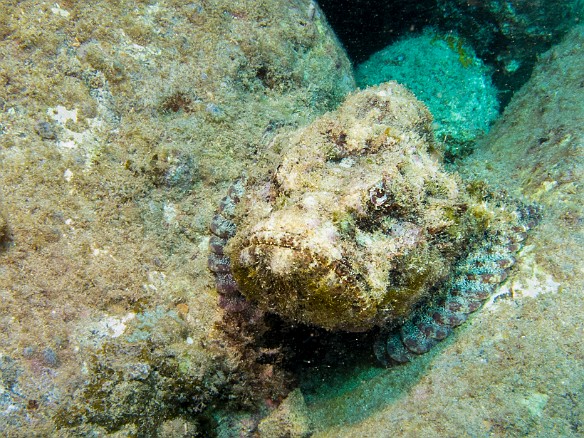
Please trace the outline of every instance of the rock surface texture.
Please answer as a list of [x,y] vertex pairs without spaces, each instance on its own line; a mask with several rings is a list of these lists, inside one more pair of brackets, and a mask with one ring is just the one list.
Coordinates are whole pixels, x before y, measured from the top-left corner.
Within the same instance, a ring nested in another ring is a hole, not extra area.
[[[255,406],[274,396],[265,393],[241,363],[239,351],[226,343],[214,325],[221,318],[213,282],[207,268],[208,224],[225,187],[253,161],[254,154],[281,129],[305,123],[338,105],[354,87],[351,65],[317,6],[309,0],[166,2],[115,2],[105,1],[48,3],[37,0],[5,1],[0,5],[0,267],[0,333],[0,367],[0,436],[108,436],[182,436],[195,430],[209,437],[208,421],[215,399],[235,401],[238,405]],[[278,387],[277,379],[265,377],[264,383]]]

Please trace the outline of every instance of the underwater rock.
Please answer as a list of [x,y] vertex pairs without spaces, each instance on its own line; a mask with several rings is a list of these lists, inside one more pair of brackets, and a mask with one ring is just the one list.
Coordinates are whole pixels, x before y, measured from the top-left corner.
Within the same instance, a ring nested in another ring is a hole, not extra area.
[[445,158],[451,160],[465,156],[471,152],[477,139],[488,131],[490,125],[498,115],[497,91],[491,81],[490,72],[476,55],[473,49],[460,38],[451,34],[443,34],[428,29],[421,35],[402,39],[373,54],[368,60],[358,65],[356,69],[356,82],[362,87],[376,85],[390,80],[394,80],[404,85],[414,93],[416,97],[426,104],[434,117],[434,129],[437,141],[444,144]]
[[209,267],[215,273],[223,307],[244,308],[248,299],[264,311],[277,314],[290,321],[321,327],[329,330],[366,331],[375,326],[393,327],[402,323],[422,301],[427,301],[435,288],[451,274],[457,260],[465,255],[471,242],[479,240],[496,214],[487,204],[474,200],[457,177],[444,171],[433,148],[432,118],[426,107],[401,85],[391,82],[351,95],[337,111],[324,115],[306,128],[277,138],[271,148],[282,153],[280,164],[272,177],[249,176],[244,190],[243,179],[233,186],[210,227],[215,236],[210,241]]
[[[541,57],[529,82],[516,94],[503,115],[471,157],[463,162],[457,171],[488,182],[492,189],[504,188],[511,196],[522,195],[545,208],[541,221],[529,234],[506,282],[478,315],[471,316],[454,341],[440,344],[440,354],[416,359],[411,365],[376,373],[359,369],[348,378],[344,368],[327,380],[318,380],[318,393],[309,404],[312,418],[329,422],[315,431],[318,436],[388,437],[393,436],[580,436],[584,431],[584,401],[581,397],[584,373],[582,325],[584,309],[584,190],[584,86],[584,26],[578,26],[557,46]],[[556,397],[558,387],[565,391]]]
[[0,242],[2,242],[5,238],[7,234],[8,225],[6,220],[2,214],[2,212],[0,212]]
[[[431,28],[452,38],[456,35],[473,47],[478,57],[493,69],[493,80],[499,91],[499,97],[503,108],[512,96],[529,78],[538,57],[555,44],[575,25],[582,22],[584,15],[584,3],[579,0],[567,0],[560,2],[541,0],[491,0],[487,1],[469,0],[425,0],[414,2],[394,0],[383,1],[353,0],[350,8],[343,2],[332,0],[320,0],[319,3],[354,63],[359,64],[376,52],[404,37],[415,35],[423,29]],[[433,59],[429,59],[422,68],[420,73],[433,68]]]
[[543,53],[560,40],[571,27],[582,20],[584,9],[581,2],[577,0],[570,0],[558,3],[541,0],[524,1],[516,0],[469,1],[464,0],[438,0],[435,9],[440,27],[451,32],[456,32],[474,47],[479,57],[495,68],[493,78],[500,91],[503,106],[507,104],[513,93],[528,80],[539,55]]
[[306,403],[301,391],[297,388],[288,395],[277,408],[261,421],[258,427],[259,436],[262,438],[277,438],[281,437],[300,438],[308,437],[312,435],[309,413]]
[[217,205],[217,184],[231,180],[253,161],[253,152],[281,128],[302,124],[338,105],[354,87],[351,64],[316,4],[310,0],[179,2],[123,5],[102,0],[55,5],[34,0],[2,3],[0,11],[0,241],[0,331],[4,334],[0,357],[34,347],[22,363],[21,382],[14,404],[0,381],[0,412],[0,436],[80,436],[113,435],[156,436],[158,429],[175,416],[184,416],[186,424],[208,414],[216,400],[262,401],[265,391],[240,369],[239,350],[225,344],[214,324],[220,318],[206,263],[207,224]]

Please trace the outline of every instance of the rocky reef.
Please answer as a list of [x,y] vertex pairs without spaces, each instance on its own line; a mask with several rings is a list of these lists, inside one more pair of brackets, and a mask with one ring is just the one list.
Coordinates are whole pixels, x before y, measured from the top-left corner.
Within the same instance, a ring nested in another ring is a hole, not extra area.
[[[293,141],[298,129],[340,105],[354,88],[351,64],[315,1],[257,0],[43,2],[39,0],[5,0],[0,8],[0,332],[0,434],[7,436],[201,437],[270,435],[281,429],[298,436],[330,432],[332,436],[441,435],[523,435],[559,431],[565,436],[582,434],[581,228],[581,123],[572,123],[569,114],[581,114],[581,32],[543,59],[534,81],[477,154],[467,161],[469,173],[541,202],[549,212],[522,251],[502,297],[464,326],[464,336],[455,336],[405,366],[380,368],[371,354],[366,355],[367,369],[353,381],[347,372],[330,387],[335,395],[320,387],[319,398],[289,376],[278,361],[294,352],[273,348],[278,321],[225,286],[219,295],[208,267],[209,224],[229,186],[247,169],[248,193],[229,215],[245,230],[254,226],[240,219],[257,194],[258,205],[300,213],[274,200],[301,200],[296,191],[285,193],[278,184],[293,184],[276,170],[285,155],[289,171],[296,169],[288,150],[311,152]],[[420,236],[451,246],[453,253],[430,248],[419,257],[441,256],[452,273],[465,259],[464,242],[485,241],[477,235],[490,221],[491,202],[466,191],[459,179],[443,171],[428,136],[402,157],[408,177],[418,165],[441,184],[429,183],[430,192],[405,184],[421,198],[391,201],[421,208],[411,217],[394,217],[384,193],[399,193],[378,175],[379,192],[359,188],[368,216],[349,210],[331,222],[362,252],[369,242],[381,242],[381,229],[403,239],[404,231],[420,230]],[[387,132],[371,132],[372,138],[387,138],[398,149],[427,133],[428,113],[404,91],[402,108],[421,119],[414,127],[400,120],[401,106]],[[322,169],[375,169],[376,153],[355,152],[343,144],[342,123],[332,127],[340,158],[322,161]],[[470,222],[445,225],[445,230],[461,231],[460,237],[434,234],[424,206],[432,206],[452,220],[447,206],[460,202],[480,207],[475,224],[470,211],[456,211]],[[383,306],[350,324],[356,331],[386,318]],[[236,239],[231,245],[213,242],[233,258]],[[365,255],[353,265],[370,276]],[[314,194],[327,216],[337,210]],[[421,300],[436,293],[423,284],[419,290]],[[440,193],[452,180],[460,193]],[[421,265],[396,255],[395,261],[416,267]],[[244,329],[249,323],[261,342]],[[329,187],[315,177],[314,188]],[[557,291],[530,299],[540,290]],[[348,205],[334,190],[332,199]],[[337,404],[340,391],[348,404]],[[297,306],[290,315],[305,315]],[[346,137],[367,138],[356,132]],[[442,268],[429,270],[438,277]]]
[[207,269],[208,224],[226,187],[253,159],[258,150],[280,130],[302,124],[335,107],[354,86],[351,65],[316,4],[310,1],[113,2],[108,1],[47,3],[31,0],[3,2],[0,8],[0,264],[0,331],[9,335],[0,337],[0,435],[118,435],[153,436],[178,428],[180,434],[214,430],[211,410],[218,406],[258,407],[277,392],[258,390],[255,370],[249,370],[215,325],[221,317],[212,278]]
[[461,38],[451,33],[443,34],[427,28],[423,34],[402,39],[373,54],[368,60],[356,66],[356,81],[361,88],[393,80],[407,87],[423,102],[427,105],[434,118],[433,128],[438,142],[442,145],[446,161],[453,161],[471,153],[477,139],[488,132],[490,125],[498,115],[498,107],[497,90],[492,83],[491,72],[475,54],[473,48]]
[[346,367],[331,375],[324,367],[311,369],[303,390],[315,429],[314,437],[407,436],[552,436],[579,437],[584,433],[583,351],[584,275],[582,261],[584,257],[583,183],[584,169],[584,87],[583,26],[578,26],[569,32],[564,41],[547,52],[540,59],[529,82],[516,94],[502,116],[472,154],[457,167],[460,174],[487,181],[495,190],[505,190],[512,196],[522,195],[543,206],[543,216],[520,252],[506,282],[476,315],[437,348],[406,365],[379,371],[366,366]]
[[560,41],[567,31],[584,18],[584,8],[581,1],[573,0],[562,2],[553,2],[542,0],[523,1],[519,0],[500,0],[478,1],[452,0],[436,0],[436,9],[437,20],[443,29],[456,32],[473,46],[481,58],[494,68],[494,81],[501,93],[501,99],[506,106],[512,94],[530,77],[538,56]]
[[424,28],[431,26],[443,34],[462,39],[473,48],[479,58],[493,70],[493,81],[499,92],[499,99],[504,107],[512,96],[529,78],[538,56],[560,41],[568,30],[584,19],[584,4],[579,0],[556,1],[536,0],[527,1],[521,0],[423,0],[416,2],[397,0],[374,1],[370,0],[354,0],[349,4],[335,0],[320,0],[321,4],[335,31],[346,48],[350,57],[356,64],[364,61],[374,53],[405,37],[418,37]]

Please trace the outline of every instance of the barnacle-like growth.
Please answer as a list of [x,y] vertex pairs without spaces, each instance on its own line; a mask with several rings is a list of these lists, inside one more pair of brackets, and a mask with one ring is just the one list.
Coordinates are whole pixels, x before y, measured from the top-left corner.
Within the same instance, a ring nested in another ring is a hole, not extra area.
[[425,299],[437,285],[448,277],[458,259],[464,256],[471,241],[477,239],[489,225],[491,214],[486,207],[467,194],[460,180],[443,169],[433,147],[432,118],[426,107],[398,83],[388,83],[352,94],[337,111],[325,115],[304,129],[277,138],[274,148],[282,150],[282,158],[276,172],[268,179],[249,180],[237,206],[228,213],[229,224],[238,224],[213,258],[225,268],[230,282],[234,279],[240,292],[263,310],[276,313],[287,319],[333,330],[364,331],[376,325],[391,326],[403,322],[419,302]]

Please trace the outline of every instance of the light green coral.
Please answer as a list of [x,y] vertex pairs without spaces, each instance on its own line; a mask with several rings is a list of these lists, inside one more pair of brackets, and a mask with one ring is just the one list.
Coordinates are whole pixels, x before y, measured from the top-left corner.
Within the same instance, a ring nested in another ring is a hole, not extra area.
[[450,159],[467,155],[473,149],[473,144],[479,136],[488,131],[490,125],[498,115],[497,91],[492,83],[487,68],[475,54],[474,50],[460,38],[452,34],[441,34],[429,30],[421,35],[401,40],[372,55],[368,60],[357,66],[356,77],[359,86],[364,87],[378,84],[390,80],[395,80],[409,88],[416,96],[428,106],[435,119],[434,127],[437,139],[445,145],[446,157]]

